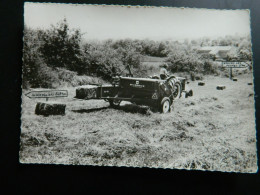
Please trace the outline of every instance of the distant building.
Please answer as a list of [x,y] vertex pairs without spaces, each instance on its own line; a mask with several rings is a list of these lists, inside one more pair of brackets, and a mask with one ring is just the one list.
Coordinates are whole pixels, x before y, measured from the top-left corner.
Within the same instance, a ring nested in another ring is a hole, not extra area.
[[210,46],[206,47],[202,47],[197,49],[198,53],[205,55],[213,59],[213,60],[220,61],[226,60],[226,59],[228,55],[228,52],[233,48],[230,46]]

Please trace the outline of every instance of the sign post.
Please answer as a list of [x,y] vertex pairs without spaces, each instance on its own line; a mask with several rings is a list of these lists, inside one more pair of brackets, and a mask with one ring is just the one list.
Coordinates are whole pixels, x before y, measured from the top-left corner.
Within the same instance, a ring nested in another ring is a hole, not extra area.
[[53,98],[68,97],[68,91],[66,90],[47,90],[45,91],[32,91],[25,94],[27,97],[32,98],[46,98],[46,100],[47,102],[49,98]]
[[229,77],[232,81],[233,76],[232,73],[232,69],[231,67],[229,71],[230,73]]
[[229,77],[232,81],[233,76],[232,73],[232,68],[248,68],[248,64],[244,62],[222,62],[222,66],[225,68],[229,68]]

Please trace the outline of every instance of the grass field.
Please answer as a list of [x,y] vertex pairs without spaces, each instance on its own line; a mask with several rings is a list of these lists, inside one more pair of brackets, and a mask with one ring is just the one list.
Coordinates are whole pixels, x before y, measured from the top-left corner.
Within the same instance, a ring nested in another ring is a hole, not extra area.
[[[252,80],[251,74],[238,75],[238,82],[224,78],[209,76],[205,78],[206,86],[198,86],[197,81],[191,82],[188,86],[194,90],[194,96],[186,99],[182,98],[174,102],[174,108],[171,113],[163,114],[151,112],[148,107],[142,107],[123,102],[120,109],[113,109],[109,107],[108,103],[102,100],[90,100],[86,101],[74,100],[75,88],[68,88],[70,97],[56,100],[67,104],[65,116],[51,116],[47,117],[35,115],[34,111],[37,100],[28,98],[23,95],[22,114],[20,159],[21,163],[43,163],[86,165],[150,167],[210,170],[240,172],[255,172],[257,168],[254,101],[253,85],[248,85]],[[226,85],[226,89],[222,91],[216,90],[216,85]]]

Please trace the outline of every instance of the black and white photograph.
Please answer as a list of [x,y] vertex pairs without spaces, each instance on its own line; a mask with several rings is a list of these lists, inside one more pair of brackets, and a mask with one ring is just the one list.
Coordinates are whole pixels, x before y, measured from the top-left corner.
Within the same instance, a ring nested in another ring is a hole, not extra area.
[[138,6],[38,3],[25,2],[24,13],[21,124],[19,160],[21,164],[50,164],[156,168],[248,173],[257,173],[257,158],[254,89],[250,9],[210,9]]

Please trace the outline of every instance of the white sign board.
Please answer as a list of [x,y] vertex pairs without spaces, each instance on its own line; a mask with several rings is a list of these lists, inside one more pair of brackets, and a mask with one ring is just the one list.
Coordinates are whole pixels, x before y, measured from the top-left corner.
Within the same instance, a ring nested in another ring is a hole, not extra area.
[[26,94],[25,95],[30,98],[55,98],[64,97],[68,97],[68,91],[66,90],[50,90],[46,91],[32,91]]
[[224,62],[222,63],[223,67],[228,68],[247,68],[248,66],[248,64],[244,62]]

